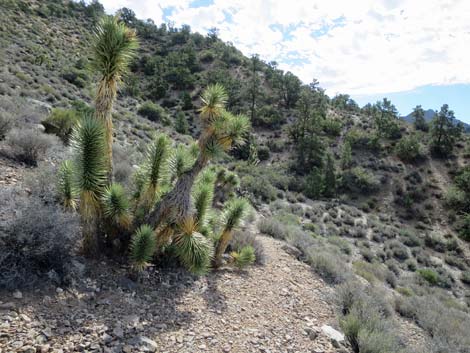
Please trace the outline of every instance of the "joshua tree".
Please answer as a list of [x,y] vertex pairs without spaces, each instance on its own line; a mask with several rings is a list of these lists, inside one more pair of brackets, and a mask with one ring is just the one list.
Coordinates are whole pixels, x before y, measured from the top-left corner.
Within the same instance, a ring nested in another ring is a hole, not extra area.
[[83,235],[83,249],[86,254],[95,254],[98,250],[98,244],[97,223],[98,217],[101,213],[100,202],[102,196],[105,189],[106,181],[105,139],[105,133],[101,122],[86,115],[76,126],[72,134],[71,145],[75,151],[74,170],[74,188],[78,191],[79,195],[80,205],[79,209],[81,216]]
[[240,198],[236,198],[229,201],[228,202],[224,210],[222,218],[222,233],[217,243],[214,261],[214,265],[217,267],[221,265],[222,261],[222,257],[229,243],[232,238],[233,231],[239,226],[247,212],[248,208],[248,203],[246,199]]
[[96,118],[103,122],[105,127],[106,143],[106,159],[108,182],[110,182],[112,177],[112,148],[113,140],[112,107],[116,97],[118,85],[128,70],[131,61],[135,55],[138,44],[136,37],[135,31],[126,27],[123,22],[119,22],[117,17],[109,16],[105,16],[100,22],[94,32],[93,45],[93,65],[100,77],[95,99],[95,112]]
[[62,163],[59,169],[58,180],[59,181],[58,190],[61,200],[61,202],[65,209],[72,210],[76,210],[77,206],[77,191],[74,185],[73,178],[73,167],[71,162],[65,159]]
[[243,115],[233,115],[225,110],[225,105],[227,98],[224,88],[218,84],[207,87],[201,98],[203,104],[199,111],[203,125],[203,129],[200,137],[198,141],[199,150],[199,154],[193,166],[179,177],[173,189],[164,196],[147,218],[147,223],[157,228],[164,221],[171,223],[180,224],[190,217],[189,213],[191,205],[191,192],[195,179],[208,163],[211,158],[223,151],[229,150],[233,144],[242,144],[244,141],[244,136],[248,131],[250,126],[249,119]]

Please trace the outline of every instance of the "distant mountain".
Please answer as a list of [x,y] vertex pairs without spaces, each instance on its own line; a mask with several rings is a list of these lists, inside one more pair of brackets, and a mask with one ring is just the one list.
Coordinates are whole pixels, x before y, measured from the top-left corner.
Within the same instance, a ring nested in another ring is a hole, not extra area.
[[[435,114],[436,114],[434,110],[430,109],[429,109],[425,111],[425,115],[424,116],[426,121],[429,122],[434,118]],[[412,113],[411,113],[406,116],[400,118],[410,123],[414,123],[414,118],[412,115]],[[456,124],[459,123],[459,122],[463,124],[466,132],[470,132],[470,124],[465,123],[457,119],[455,119]]]

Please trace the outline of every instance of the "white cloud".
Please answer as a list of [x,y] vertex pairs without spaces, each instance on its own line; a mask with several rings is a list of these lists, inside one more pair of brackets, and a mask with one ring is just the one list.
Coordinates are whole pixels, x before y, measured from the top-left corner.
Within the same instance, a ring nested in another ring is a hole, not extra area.
[[153,18],[157,24],[163,22],[163,9],[173,7],[171,18],[177,25],[188,24],[195,30],[204,33],[211,27],[219,27],[221,39],[232,42],[246,54],[258,53],[265,60],[276,60],[282,68],[298,74],[306,84],[316,77],[331,95],[338,92],[354,94],[373,94],[403,91],[430,84],[470,83],[470,1],[466,0],[327,0],[215,0],[206,7],[190,8],[190,0],[173,1],[139,0],[104,0],[103,4],[108,9],[115,10],[123,6],[131,7],[140,18]]

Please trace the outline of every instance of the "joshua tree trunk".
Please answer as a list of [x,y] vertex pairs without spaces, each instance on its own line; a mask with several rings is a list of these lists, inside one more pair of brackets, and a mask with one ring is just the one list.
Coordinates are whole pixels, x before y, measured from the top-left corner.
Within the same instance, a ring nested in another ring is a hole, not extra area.
[[232,231],[230,230],[224,230],[218,242],[215,253],[214,262],[214,266],[216,267],[220,267],[222,263],[222,257],[229,243],[232,238]]
[[113,134],[112,111],[113,103],[116,97],[116,84],[113,79],[109,80],[103,77],[98,87],[95,104],[95,116],[102,122],[105,129],[106,149],[106,162],[108,183],[112,184],[113,168],[112,150],[113,144]]
[[171,191],[163,197],[161,201],[153,211],[147,216],[146,223],[155,228],[161,225],[163,221],[170,223],[179,223],[188,217],[191,207],[191,190],[195,180],[198,175],[207,164],[208,158],[201,152],[194,166],[188,171],[182,174]]

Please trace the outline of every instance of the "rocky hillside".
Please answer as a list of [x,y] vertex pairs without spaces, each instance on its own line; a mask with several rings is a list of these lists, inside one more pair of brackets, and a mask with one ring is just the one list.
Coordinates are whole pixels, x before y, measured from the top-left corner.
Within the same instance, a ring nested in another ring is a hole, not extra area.
[[[11,261],[12,252],[0,238],[0,294],[0,311],[6,318],[0,325],[0,351],[49,352],[83,351],[260,352],[468,352],[470,325],[470,137],[459,130],[448,107],[443,106],[434,121],[402,121],[388,99],[360,107],[346,94],[329,98],[316,81],[306,85],[290,72],[285,72],[255,56],[248,58],[230,44],[221,42],[214,30],[206,35],[191,32],[190,27],[174,28],[137,19],[129,8],[119,12],[120,19],[138,34],[139,51],[120,87],[113,111],[114,135],[114,179],[132,190],[136,170],[156,132],[163,132],[182,145],[190,146],[201,134],[199,110],[203,88],[215,83],[223,84],[228,93],[227,110],[249,116],[252,127],[245,143],[213,161],[238,176],[230,193],[247,197],[254,209],[247,225],[235,236],[231,249],[247,242],[255,247],[257,265],[242,271],[224,268],[199,279],[162,260],[156,262],[138,278],[131,276],[126,260],[103,256],[97,263],[77,255],[76,239],[80,226],[77,217],[57,209],[57,169],[62,160],[70,156],[69,137],[74,122],[93,108],[97,78],[91,62],[92,31],[104,14],[101,5],[64,1],[5,0],[1,2],[0,45],[0,234],[48,234],[48,241],[24,242],[18,248],[32,256]],[[32,264],[38,257],[45,270],[33,271],[22,263]],[[41,289],[32,292],[28,282]]]

